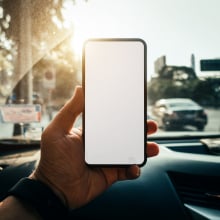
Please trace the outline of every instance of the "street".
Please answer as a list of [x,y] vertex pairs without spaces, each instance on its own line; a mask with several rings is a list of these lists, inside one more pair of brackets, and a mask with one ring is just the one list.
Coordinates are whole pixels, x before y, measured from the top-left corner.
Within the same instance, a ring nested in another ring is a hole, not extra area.
[[[208,108],[210,109],[206,109],[206,112],[208,116],[208,123],[204,130],[204,132],[220,132],[220,110],[218,109]],[[0,121],[0,138],[9,138],[12,136],[13,130],[13,124],[7,123],[1,123]],[[45,128],[49,122],[49,116],[44,114],[40,123],[34,123],[32,126]],[[181,130],[180,131],[188,132],[197,131],[196,128],[189,126],[188,126]],[[77,127],[81,127],[82,125],[82,118],[83,117],[79,116],[74,126]],[[166,132],[161,129],[159,129],[158,133],[162,132]],[[53,118],[56,114],[56,113],[55,111],[53,114]]]
[[220,109],[207,109],[205,110],[208,116],[208,123],[206,127],[205,126],[205,131],[219,131],[220,133]]
[[[13,127],[14,125],[10,123],[4,123],[0,122],[0,139],[4,138],[8,138],[12,137],[13,131]],[[45,114],[42,117],[41,122],[39,123],[31,123],[31,127],[40,128],[45,129],[49,122],[49,115]],[[81,127],[82,125],[82,119],[81,114],[77,119],[74,125],[74,127]],[[55,110],[52,114],[52,117],[54,117],[57,113]]]

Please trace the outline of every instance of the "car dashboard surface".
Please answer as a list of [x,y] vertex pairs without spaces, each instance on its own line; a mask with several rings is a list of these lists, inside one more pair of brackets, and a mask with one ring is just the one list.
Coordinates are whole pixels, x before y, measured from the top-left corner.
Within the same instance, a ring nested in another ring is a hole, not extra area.
[[[213,147],[207,146],[207,141],[218,141],[218,137],[203,138],[197,137],[191,138],[157,138],[155,137],[151,140],[158,143],[160,147],[160,153],[157,157],[148,158],[147,163],[141,170],[141,176],[135,180],[121,181],[114,184],[104,193],[85,206],[70,212],[70,219],[133,219],[210,219],[220,219],[220,159],[218,150],[213,151]],[[40,143],[34,145],[13,149],[3,151],[0,156],[0,197],[2,198],[9,188],[11,187],[21,178],[29,175],[37,165],[40,155]]]

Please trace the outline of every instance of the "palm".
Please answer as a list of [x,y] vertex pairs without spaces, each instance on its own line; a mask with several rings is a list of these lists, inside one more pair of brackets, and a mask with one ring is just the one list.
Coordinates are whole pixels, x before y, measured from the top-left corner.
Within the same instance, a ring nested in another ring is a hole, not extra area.
[[[55,183],[55,187],[65,195],[65,198],[68,198],[68,205],[71,207],[75,207],[83,205],[98,195],[111,185],[114,182],[119,179],[126,179],[126,168],[93,168],[86,165],[84,161],[84,151],[82,137],[80,130],[75,129],[72,131],[68,134],[63,136],[57,135],[57,132],[53,132],[53,137],[54,138],[50,137],[50,142],[42,140],[42,158],[47,158],[43,163],[41,162],[38,169],[38,172],[43,173],[42,169],[47,171],[47,178],[50,183]],[[54,163],[51,163],[51,161],[56,161],[60,165],[54,168]],[[51,129],[55,129],[51,126],[49,126],[45,132],[47,134]]]

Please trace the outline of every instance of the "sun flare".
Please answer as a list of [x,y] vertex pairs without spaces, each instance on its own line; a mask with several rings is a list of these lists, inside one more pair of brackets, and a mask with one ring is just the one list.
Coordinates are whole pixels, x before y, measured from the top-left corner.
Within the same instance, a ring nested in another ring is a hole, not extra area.
[[90,5],[88,2],[84,1],[76,1],[76,4],[71,7],[70,6],[67,0],[67,4],[65,8],[65,14],[66,20],[72,21],[73,25],[73,33],[71,39],[71,46],[73,50],[75,58],[77,59],[81,59],[82,55],[82,51],[84,42],[90,37],[91,30],[90,27],[91,19],[90,21],[91,16],[89,12],[89,9]]
[[74,32],[74,34],[71,39],[71,46],[73,50],[74,54],[76,58],[77,59],[81,59],[82,55],[83,45],[87,38],[86,36],[77,32]]

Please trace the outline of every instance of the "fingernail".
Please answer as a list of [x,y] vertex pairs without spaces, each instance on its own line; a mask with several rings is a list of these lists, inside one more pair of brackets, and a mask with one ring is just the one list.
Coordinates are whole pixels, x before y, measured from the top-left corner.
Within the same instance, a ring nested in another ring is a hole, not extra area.
[[140,168],[138,167],[136,174],[137,177],[141,176],[140,175]]

